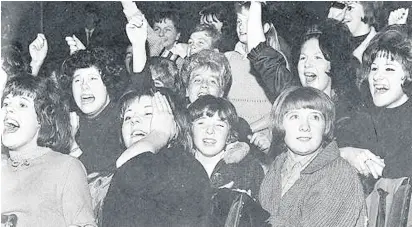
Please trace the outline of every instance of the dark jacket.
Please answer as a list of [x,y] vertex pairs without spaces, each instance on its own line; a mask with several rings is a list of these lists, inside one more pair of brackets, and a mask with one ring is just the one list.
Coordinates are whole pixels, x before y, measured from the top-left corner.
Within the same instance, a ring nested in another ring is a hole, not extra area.
[[238,163],[227,164],[224,160],[220,160],[214,169],[210,178],[211,186],[214,188],[218,188],[231,182],[232,180],[234,183],[232,189],[250,190],[253,198],[257,198],[259,188],[264,176],[263,168],[262,168],[259,163],[250,152],[243,160]]
[[299,86],[300,84],[299,79],[292,74],[286,67],[286,61],[284,57],[281,53],[269,46],[264,42],[263,42],[251,50],[248,56],[253,68],[258,72],[254,75],[259,78],[259,80],[263,81],[265,91],[269,99],[273,102],[282,91],[291,86]]
[[103,208],[103,217],[102,226],[130,227],[173,226],[200,226],[206,219],[207,213],[210,206],[211,191],[208,176],[199,162],[194,158],[192,154],[186,153],[179,149],[171,149],[165,148],[157,154],[148,152],[140,154],[127,162],[117,170],[112,180]]

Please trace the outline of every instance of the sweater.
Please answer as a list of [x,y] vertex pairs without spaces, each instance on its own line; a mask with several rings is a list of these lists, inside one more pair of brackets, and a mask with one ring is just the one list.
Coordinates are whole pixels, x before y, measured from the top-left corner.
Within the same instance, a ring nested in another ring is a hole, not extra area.
[[388,178],[412,177],[412,115],[412,101],[410,98],[405,104],[395,108],[378,108],[374,107],[370,108],[366,111],[358,113],[345,127],[338,131],[337,138],[340,147],[346,147],[348,146],[368,149],[373,153],[379,156],[385,160],[385,167],[383,171],[383,177]]
[[83,153],[79,158],[86,168],[88,174],[96,172],[101,172],[109,169],[113,169],[115,165],[115,162],[120,155],[123,148],[121,141],[121,130],[120,107],[112,100],[101,113],[94,118],[89,118],[84,115],[79,115],[79,128],[78,133],[76,136],[76,140]]
[[172,149],[164,148],[157,155],[149,152],[143,153],[128,161],[117,170],[114,175],[107,195],[103,207],[103,219],[102,226],[134,227],[169,226],[200,226],[201,222],[207,220],[207,212],[210,206],[211,191],[208,177],[202,166],[192,155],[177,148]]
[[302,227],[306,226],[311,227],[334,227],[365,226],[366,219],[365,199],[360,181],[354,168],[339,156],[339,151],[335,142],[332,142],[323,149],[319,153],[302,171],[300,177],[290,189],[281,197],[281,170],[287,156],[286,153],[282,153],[272,164],[261,185],[259,199],[263,208],[271,214],[269,221],[273,227],[281,226],[294,227]]
[[81,162],[70,156],[55,152],[48,148],[40,148],[46,149],[44,155],[30,160],[25,164],[14,167],[9,159],[8,164],[2,166],[1,176],[1,199],[2,215],[11,215],[13,214],[17,216],[17,226],[48,227],[65,227],[69,225],[88,225],[95,226],[89,189],[87,183],[85,170]]

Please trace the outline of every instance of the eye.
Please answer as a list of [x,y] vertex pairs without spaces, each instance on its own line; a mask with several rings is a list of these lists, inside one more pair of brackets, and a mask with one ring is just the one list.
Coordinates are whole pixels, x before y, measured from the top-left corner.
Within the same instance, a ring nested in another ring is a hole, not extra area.
[[218,83],[218,81],[216,80],[210,80],[210,83],[214,85],[217,85]]
[[3,107],[6,107],[10,104],[8,102],[3,102]]
[[81,80],[77,78],[72,81],[75,83],[79,83],[80,81]]
[[153,30],[157,32],[158,31],[161,29],[159,27],[155,27]]
[[355,8],[353,6],[349,5],[348,4],[347,9],[349,11],[351,11]]
[[146,116],[152,116],[154,114],[151,112],[147,112],[143,115]]
[[302,55],[299,57],[299,61],[304,60],[306,57]]
[[202,80],[199,78],[194,78],[193,81],[195,83],[200,83]]
[[322,60],[324,58],[320,56],[315,56],[315,59],[318,60]]
[[193,44],[193,40],[189,39],[188,44],[191,45]]
[[384,70],[389,71],[395,71],[395,69],[388,67]]
[[19,106],[22,108],[26,108],[28,106],[24,103],[20,103]]
[[371,71],[377,71],[378,68],[375,66],[371,66]]
[[127,121],[131,119],[131,117],[129,116],[125,116],[124,119],[124,121]]
[[299,118],[300,117],[296,114],[291,114],[289,117],[290,120],[295,120]]
[[200,44],[198,45],[204,45],[204,42],[202,41],[197,42]]
[[218,126],[217,127],[221,128],[225,128],[225,125],[221,123],[216,125]]
[[316,114],[313,114],[311,117],[312,120],[319,121],[322,119],[320,115]]

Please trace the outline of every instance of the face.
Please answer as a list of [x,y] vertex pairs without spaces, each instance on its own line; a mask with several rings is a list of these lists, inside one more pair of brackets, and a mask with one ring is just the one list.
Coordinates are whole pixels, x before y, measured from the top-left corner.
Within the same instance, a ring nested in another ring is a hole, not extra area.
[[301,52],[299,57],[298,66],[298,72],[301,83],[304,87],[312,87],[320,90],[325,92],[331,88],[331,78],[327,74],[330,70],[330,62],[326,60],[324,56],[319,47],[319,42],[317,38],[313,38],[308,40],[302,45]]
[[77,69],[74,73],[72,84],[72,90],[74,99],[77,105],[83,113],[91,117],[97,116],[107,105],[110,101],[108,93],[105,85],[103,82],[99,72],[96,67],[92,67],[88,68]]
[[222,97],[224,93],[223,90],[223,85],[220,77],[218,72],[215,72],[209,69],[201,68],[192,71],[190,78],[189,83],[187,90],[187,94],[191,103],[197,100],[200,96],[207,95],[211,95],[215,97]]
[[239,40],[241,43],[246,44],[247,42],[247,27],[249,12],[249,10],[243,7],[240,13],[237,13],[237,25],[236,29]]
[[207,15],[202,15],[200,19],[200,24],[208,24],[213,25],[220,33],[221,31],[223,26],[223,22],[222,22],[214,15],[211,14]]
[[206,31],[199,31],[201,32],[196,32],[192,33],[188,42],[189,46],[188,54],[189,56],[196,53],[200,52],[202,50],[208,49],[212,49],[212,38],[208,36]]
[[325,131],[325,121],[324,117],[322,113],[316,110],[310,109],[296,109],[286,113],[283,118],[283,125],[285,132],[285,142],[289,150],[294,153],[298,155],[304,156],[316,152],[321,145],[323,139],[323,135]]
[[371,94],[372,95],[374,104],[379,107],[393,108],[401,105],[406,102],[408,98],[401,87],[405,80],[406,76],[405,72],[402,66],[398,61],[389,59],[387,54],[382,52],[378,52],[377,56],[373,62],[368,77],[369,86]]
[[355,2],[346,2],[347,5],[345,9],[343,21],[348,27],[351,32],[353,36],[358,36],[359,30],[364,22],[362,22],[362,18],[364,17],[364,10],[363,6],[359,3]]
[[163,46],[167,48],[167,49],[171,49],[176,41],[180,38],[180,34],[177,30],[173,22],[169,19],[165,19],[160,22],[155,23],[153,27],[153,29],[156,35],[162,40]]
[[125,65],[127,72],[131,73],[132,71],[131,66],[132,66],[133,52],[132,47],[133,46],[129,45],[126,50],[125,63]]
[[226,121],[222,121],[216,112],[213,117],[204,116],[194,121],[192,125],[193,137],[194,144],[197,150],[207,157],[212,157],[222,152],[225,148],[227,140],[229,135],[230,127]]
[[5,111],[4,124],[4,128],[2,134],[2,139],[3,145],[7,147],[11,150],[21,150],[26,149],[33,148],[37,146],[37,142],[38,134],[40,129],[40,125],[37,119],[37,115],[35,110],[33,98],[28,97],[24,96],[15,96],[8,94],[5,98],[3,102],[3,107],[2,111]]
[[152,97],[148,96],[142,96],[142,97],[134,99],[126,109],[123,116],[122,131],[123,140],[127,148],[131,146],[131,145],[145,137],[150,133],[151,129],[151,122],[153,114]]

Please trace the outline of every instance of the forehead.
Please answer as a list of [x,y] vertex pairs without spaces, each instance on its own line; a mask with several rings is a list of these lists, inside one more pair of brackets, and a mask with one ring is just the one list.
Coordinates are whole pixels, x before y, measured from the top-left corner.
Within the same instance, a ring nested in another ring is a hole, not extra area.
[[387,51],[381,50],[377,52],[375,57],[373,61],[374,64],[389,64],[402,66],[401,65],[399,61],[398,57],[395,56],[391,53]]
[[191,72],[191,76],[198,76],[214,78],[220,79],[220,76],[218,71],[213,70],[206,66],[202,66],[195,69]]
[[190,36],[191,39],[201,39],[210,40],[212,39],[208,34],[206,31],[199,31],[192,33]]
[[174,23],[171,19],[167,18],[163,18],[159,21],[154,23],[154,26],[161,27],[171,27],[175,28],[175,24]]
[[100,76],[100,73],[98,69],[96,68],[98,67],[93,66],[91,67],[85,68],[81,68],[74,71],[74,77],[81,76],[92,75],[96,75]]
[[15,101],[24,100],[30,103],[34,103],[34,97],[32,97],[29,93],[26,95],[17,95],[10,93],[5,96],[4,100]]
[[310,114],[318,114],[323,115],[321,111],[309,108],[295,108],[297,109],[292,109],[286,112],[285,115],[292,114],[292,113],[295,114],[307,115]]
[[152,107],[152,97],[150,96],[148,96],[144,95],[146,96],[136,97],[134,98],[129,101],[127,106],[126,110],[130,110],[135,111],[141,110],[144,108]]
[[301,52],[321,52],[319,45],[319,40],[316,38],[311,38],[307,40],[306,40],[303,44],[301,48]]

